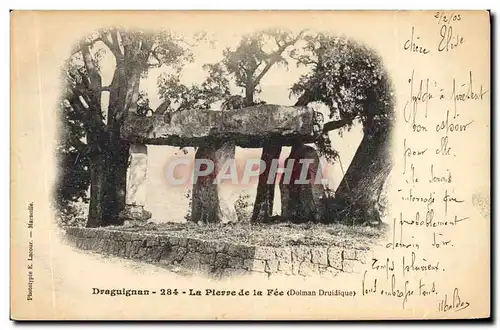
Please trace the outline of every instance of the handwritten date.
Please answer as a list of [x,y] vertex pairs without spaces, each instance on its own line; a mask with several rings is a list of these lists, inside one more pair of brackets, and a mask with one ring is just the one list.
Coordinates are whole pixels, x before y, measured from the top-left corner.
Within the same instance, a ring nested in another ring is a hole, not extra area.
[[460,22],[462,19],[461,15],[456,13],[450,12],[452,13],[441,12],[443,11],[439,11],[435,13],[434,16],[438,21],[437,23],[439,24],[444,23],[450,24],[453,22]]

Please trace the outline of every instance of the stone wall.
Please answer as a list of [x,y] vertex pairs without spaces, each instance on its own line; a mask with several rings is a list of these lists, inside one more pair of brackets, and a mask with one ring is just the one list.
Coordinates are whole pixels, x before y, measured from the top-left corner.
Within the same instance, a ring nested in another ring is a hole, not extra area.
[[241,245],[220,241],[213,241],[173,236],[172,234],[151,232],[141,233],[100,228],[67,227],[66,232],[66,240],[80,249],[158,264],[173,270],[219,278],[240,275],[260,275],[264,277],[270,277],[278,275],[297,276],[319,276],[328,277],[335,276],[341,272],[351,273],[359,272],[364,263],[369,260],[368,255],[370,251],[336,246],[308,246],[302,245],[286,247],[268,247]]

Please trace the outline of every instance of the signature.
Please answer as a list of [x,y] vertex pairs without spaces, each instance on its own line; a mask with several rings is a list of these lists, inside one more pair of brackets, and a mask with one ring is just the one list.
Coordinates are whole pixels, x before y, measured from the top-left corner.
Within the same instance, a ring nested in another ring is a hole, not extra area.
[[451,301],[448,301],[448,294],[445,294],[445,295],[444,299],[439,301],[438,306],[438,311],[443,312],[453,311],[457,312],[465,309],[469,307],[470,303],[464,300],[460,297],[458,288],[455,288],[453,292],[452,299]]

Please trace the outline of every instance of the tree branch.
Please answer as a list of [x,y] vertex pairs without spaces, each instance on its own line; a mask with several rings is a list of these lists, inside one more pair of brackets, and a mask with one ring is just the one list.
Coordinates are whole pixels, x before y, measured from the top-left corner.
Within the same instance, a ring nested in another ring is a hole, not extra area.
[[69,139],[70,141],[72,146],[80,152],[82,153],[86,153],[88,145],[82,142],[81,140],[70,134]]
[[309,94],[307,93],[305,93],[300,96],[295,104],[295,106],[307,106],[307,104],[311,102],[310,99]]
[[308,65],[309,65],[313,64],[318,66],[319,64],[319,62],[311,59],[304,55],[295,56],[291,54],[289,56],[294,60],[301,64]]
[[278,60],[283,52],[290,46],[296,43],[302,36],[306,31],[307,30],[303,30],[294,38],[293,38],[287,42],[284,43],[279,46],[278,50],[271,55],[269,60],[264,68],[254,81],[254,86],[257,86],[265,75]]
[[[87,73],[88,86],[90,95],[89,95],[93,103],[93,106],[100,108],[101,104],[102,83],[102,79],[98,70],[95,65],[91,54],[88,46],[82,42],[80,46],[84,63]],[[82,79],[85,80],[85,78],[82,74]]]
[[257,86],[265,75],[276,62],[278,59],[279,54],[273,54],[271,58],[259,75],[258,75],[254,81],[254,85]]
[[274,35],[274,39],[276,43],[276,44],[278,47],[279,50],[282,46],[280,38],[279,39],[277,35]]
[[86,44],[82,43],[80,47],[81,50],[84,63],[86,69],[90,80],[90,86],[92,89],[101,88],[101,80],[100,75],[98,71],[93,62],[92,56],[90,53],[89,46]]
[[79,42],[77,47],[73,48],[71,55],[75,55],[77,53],[81,52],[81,49],[82,43],[87,47],[91,46],[96,43],[96,42],[101,41],[101,37],[98,37],[89,41],[85,41],[83,40],[80,42]]
[[119,30],[115,28],[110,31],[112,32],[110,32],[113,44],[117,47],[121,55],[122,54],[123,54],[121,50],[119,42],[118,37]]
[[[161,61],[158,54],[157,55],[156,49],[155,47],[155,49],[151,49],[150,51],[150,55],[152,55],[158,62],[158,64],[154,66],[156,67],[159,67],[161,65]],[[151,64],[149,65],[153,65],[155,64]]]
[[326,133],[330,131],[338,129],[347,125],[351,124],[353,120],[353,118],[346,118],[336,121],[332,121],[324,124],[323,128],[323,132]]
[[72,91],[71,96],[66,99],[70,102],[72,108],[82,119],[82,121],[87,132],[97,131],[100,132],[106,132],[107,130],[105,125],[101,119],[97,111],[91,108],[87,109],[80,99],[80,97],[85,100],[82,94],[76,89],[70,85]]
[[111,35],[111,40],[108,39],[108,35],[102,34],[100,39],[110,50],[117,59],[118,60],[120,60],[123,56],[122,52],[121,52],[116,34],[117,33],[115,29],[108,33]]

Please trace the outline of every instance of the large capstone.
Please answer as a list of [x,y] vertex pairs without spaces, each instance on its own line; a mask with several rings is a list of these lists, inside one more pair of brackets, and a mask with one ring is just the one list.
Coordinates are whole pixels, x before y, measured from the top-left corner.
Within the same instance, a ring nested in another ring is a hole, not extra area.
[[275,145],[291,145],[298,137],[306,143],[313,142],[318,127],[315,122],[316,112],[310,107],[283,106],[266,104],[228,111],[196,109],[189,109],[160,114],[149,117],[134,115],[128,115],[121,129],[121,135],[124,140],[144,144],[199,147],[214,141],[232,141],[238,146],[248,148],[256,148],[263,147],[271,139]]

